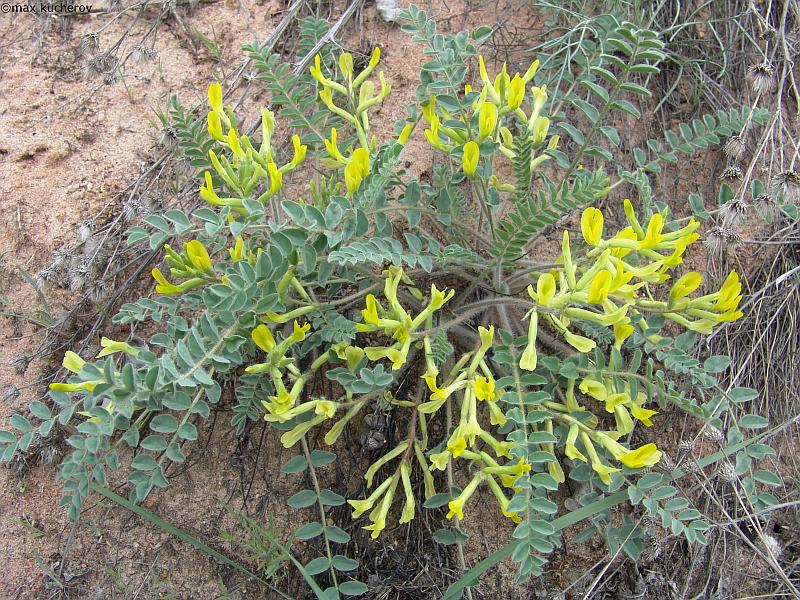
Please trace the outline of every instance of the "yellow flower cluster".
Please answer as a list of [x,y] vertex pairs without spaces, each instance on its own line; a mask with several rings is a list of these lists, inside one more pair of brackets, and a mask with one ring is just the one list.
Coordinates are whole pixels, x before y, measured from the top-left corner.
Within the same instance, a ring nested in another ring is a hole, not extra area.
[[[536,342],[539,320],[543,319],[563,335],[565,341],[579,352],[588,353],[596,347],[596,341],[570,331],[572,320],[587,321],[613,329],[615,345],[618,349],[634,332],[636,322],[644,334],[648,329],[645,314],[659,314],[691,330],[709,334],[717,323],[738,319],[743,314],[737,310],[742,297],[738,275],[733,270],[718,291],[695,298],[688,298],[703,282],[699,273],[691,272],[681,277],[672,285],[666,301],[654,300],[651,287],[669,281],[671,270],[682,262],[687,247],[698,239],[698,222],[692,218],[686,226],[671,232],[664,232],[666,214],[655,213],[645,227],[638,221],[630,200],[625,199],[624,210],[629,225],[611,237],[604,237],[604,217],[600,210],[590,207],[583,212],[581,219],[581,235],[589,248],[582,264],[573,261],[569,232],[563,232],[560,269],[539,275],[535,286],[528,286],[528,293],[537,305],[529,314],[528,341],[519,363],[520,368],[533,371],[537,365]],[[565,453],[570,458],[590,463],[603,482],[611,484],[610,474],[620,470],[604,464],[597,453],[594,443],[604,446],[615,459],[632,468],[651,466],[660,460],[661,452],[651,443],[631,452],[615,440],[633,431],[634,419],[649,427],[656,412],[644,407],[647,397],[639,391],[634,399],[628,384],[615,383],[614,377],[583,378],[578,387],[583,394],[604,403],[606,412],[615,415],[616,430],[609,432],[596,431],[596,420],[585,423],[572,418],[571,413],[583,410],[574,397],[575,380],[569,380],[565,403],[545,402],[560,421],[569,427]],[[588,458],[575,446],[578,438],[582,443]]]
[[[314,64],[310,68],[311,75],[321,86],[319,93],[320,98],[329,110],[340,117],[355,129],[360,147],[354,147],[348,157],[339,150],[336,127],[330,130],[330,138],[324,141],[329,158],[323,161],[330,166],[337,167],[344,166],[345,185],[349,196],[353,194],[370,171],[370,150],[374,150],[375,140],[369,140],[369,109],[381,102],[390,94],[391,87],[386,81],[381,70],[378,75],[381,89],[376,90],[373,82],[368,79],[380,62],[380,49],[376,47],[367,66],[358,74],[354,74],[354,62],[351,53],[342,53],[339,57],[338,68],[342,83],[326,76],[319,54],[315,58]],[[404,145],[411,131],[411,126],[407,125],[397,142]]]
[[170,272],[173,276],[187,279],[178,285],[170,283],[158,268],[152,269],[151,274],[157,283],[156,291],[165,295],[173,295],[183,293],[212,281],[216,281],[210,257],[204,245],[199,240],[192,240],[184,244],[184,251],[179,254],[168,245],[164,246],[166,253],[165,259],[170,268]]
[[682,263],[684,251],[700,236],[696,233],[699,223],[692,218],[686,226],[672,232],[664,232],[665,214],[655,213],[645,228],[638,222],[630,200],[625,199],[625,213],[630,225],[609,238],[603,238],[604,218],[597,208],[588,208],[582,213],[581,228],[584,240],[590,247],[583,265],[576,264],[572,259],[569,231],[563,231],[561,267],[558,271],[540,274],[535,286],[529,285],[528,292],[538,307],[530,313],[529,342],[520,362],[521,369],[532,370],[536,367],[535,343],[539,318],[544,319],[563,335],[565,340],[578,351],[586,353],[595,348],[595,341],[569,331],[571,319],[583,320],[613,328],[617,348],[634,332],[632,317],[636,317],[641,328],[647,330],[646,313],[657,313],[691,330],[709,334],[718,323],[737,319],[743,314],[737,310],[742,294],[737,274],[732,271],[718,292],[691,299],[687,297],[702,283],[699,273],[689,273],[674,283],[667,302],[653,300],[650,286],[668,281],[672,269]]
[[221,198],[215,190],[211,173],[207,170],[204,174],[205,183],[200,188],[200,197],[213,206],[226,206],[238,213],[247,214],[243,199],[253,196],[257,189],[266,188],[258,197],[259,202],[265,202],[275,195],[283,186],[283,176],[294,169],[305,160],[307,148],[296,134],[292,138],[294,157],[280,168],[276,163],[271,142],[276,126],[274,113],[262,107],[261,112],[261,142],[257,149],[247,136],[239,134],[233,112],[229,106],[224,106],[221,85],[216,82],[209,87],[208,98],[211,109],[207,116],[208,133],[224,151],[218,153],[209,149],[209,157],[217,175],[225,184],[229,192],[235,196]]
[[[514,138],[509,127],[513,115],[522,126],[525,136],[537,145],[544,143],[549,131],[550,119],[540,114],[548,98],[546,86],[531,86],[528,113],[522,107],[526,97],[526,86],[531,82],[539,67],[539,61],[535,60],[524,74],[517,73],[512,76],[508,73],[505,63],[493,81],[489,78],[482,55],[479,59],[480,76],[483,84],[480,93],[473,93],[472,86],[466,85],[465,92],[475,98],[470,104],[471,115],[454,115],[443,106],[437,106],[435,95],[422,108],[423,117],[430,127],[423,132],[430,145],[448,154],[460,148],[463,173],[469,176],[475,176],[481,157],[481,143],[488,141],[496,143],[500,152],[510,159],[515,158]],[[549,158],[544,154],[532,159],[533,168]],[[558,136],[552,136],[549,148],[555,148],[559,141]],[[502,186],[503,191],[512,191],[514,186]]]
[[[486,482],[497,499],[503,514],[517,521],[519,516],[506,511],[509,501],[501,487],[513,488],[516,480],[532,468],[521,460],[514,464],[501,465],[489,454],[476,448],[476,440],[481,439],[497,458],[511,458],[512,443],[499,441],[481,427],[478,417],[479,401],[488,407],[489,420],[492,425],[504,425],[506,416],[497,404],[498,394],[495,379],[484,357],[493,343],[494,327],[479,328],[481,344],[476,351],[463,355],[440,384],[437,380],[440,375],[433,358],[432,343],[429,336],[417,330],[424,325],[427,330],[432,327],[434,313],[453,297],[453,290],[440,291],[432,284],[428,305],[416,316],[411,315],[398,300],[398,289],[402,282],[407,285],[411,294],[419,297],[419,293],[401,269],[392,267],[387,271],[384,289],[386,308],[372,295],[366,296],[366,307],[362,312],[363,321],[356,326],[360,332],[381,332],[395,340],[394,345],[362,348],[342,344],[334,349],[352,372],[365,356],[370,360],[388,359],[397,370],[407,362],[410,349],[415,345],[423,350],[427,370],[422,376],[430,392],[428,399],[418,404],[398,401],[393,403],[414,407],[421,431],[427,432],[427,419],[441,409],[449,398],[460,399],[460,419],[445,444],[445,450],[430,455],[430,465],[424,456],[427,445],[427,433],[420,439],[404,440],[370,467],[365,477],[370,488],[375,474],[382,465],[402,455],[395,473],[385,480],[364,500],[348,500],[354,510],[354,518],[368,511],[371,524],[365,527],[376,538],[386,526],[386,518],[396,489],[402,481],[406,493],[406,500],[400,523],[412,520],[415,512],[414,501],[406,480],[411,469],[410,453],[414,453],[424,476],[426,498],[435,493],[431,469],[445,470],[450,459],[458,457],[472,461],[479,469],[479,473],[458,497],[450,501],[450,516],[463,517],[463,506],[481,482]],[[339,437],[341,423],[350,419],[355,412],[351,410],[329,433],[326,439]]]

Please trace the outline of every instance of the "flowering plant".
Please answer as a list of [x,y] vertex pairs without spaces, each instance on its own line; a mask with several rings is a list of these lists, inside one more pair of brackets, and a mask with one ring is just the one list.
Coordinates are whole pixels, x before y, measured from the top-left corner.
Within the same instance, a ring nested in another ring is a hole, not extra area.
[[[334,451],[344,431],[388,413],[401,435],[378,444],[363,471],[364,485],[335,492],[316,486],[288,499],[298,509],[318,503],[322,518],[302,527],[303,539],[324,538],[326,554],[306,564],[311,575],[327,572],[334,587],[346,564],[330,548],[352,535],[324,518],[326,506],[348,503],[373,539],[413,520],[420,509],[445,507],[452,524],[434,534],[441,543],[460,543],[473,496],[487,492],[514,526],[510,548],[524,578],[539,572],[565,525],[548,495],[569,478],[587,484],[595,498],[625,487],[629,499],[693,542],[704,542],[707,526],[698,511],[664,502],[676,494],[669,465],[664,476],[643,472],[668,461],[650,431],[667,405],[676,405],[719,431],[731,393],[720,393],[713,376],[723,356],[702,365],[687,354],[686,334],[673,339],[671,329],[707,334],[720,324],[738,319],[742,288],[735,271],[702,294],[700,273],[680,273],[684,255],[699,238],[699,222],[674,220],[668,207],[616,199],[605,166],[612,152],[592,142],[598,131],[612,142],[620,136],[602,120],[615,111],[637,114],[623,94],[648,94],[636,77],[657,72],[664,46],[654,33],[622,22],[608,36],[619,56],[604,53],[577,81],[593,94],[593,103],[563,94],[535,59],[524,73],[510,74],[505,64],[492,80],[483,56],[477,59],[480,83],[464,84],[467,64],[488,32],[441,37],[422,10],[405,11],[406,29],[439,53],[423,69],[417,100],[386,142],[380,143],[370,126],[377,108],[390,94],[377,48],[361,71],[349,53],[316,55],[307,75],[293,75],[256,47],[249,48],[260,77],[274,93],[273,110],[261,109],[259,132],[244,135],[218,83],[210,86],[203,138],[184,142],[203,166],[198,195],[205,205],[189,214],[172,211],[130,231],[130,240],[161,246],[168,234],[189,236],[181,252],[164,244],[168,276],[153,268],[156,297],[124,305],[114,319],[117,324],[166,318],[163,330],[141,345],[105,339],[95,362],[66,353],[67,382],[52,383],[51,404],[32,404],[40,435],[59,423],[76,431],[68,441],[74,449],[60,469],[71,517],[77,518],[90,490],[106,484],[106,471],[118,469],[122,444],[137,451],[128,480],[136,501],[167,485],[166,465],[184,461],[186,444],[198,438],[197,423],[222,396],[221,380],[238,381],[233,423],[238,432],[265,420],[281,431],[282,446],[304,450],[285,466],[290,472],[321,468],[336,454],[308,450],[308,433],[318,429]],[[580,237],[563,230],[559,255],[548,263],[529,259],[529,251],[549,228],[571,213],[580,214]],[[401,165],[409,144],[425,145],[445,158],[428,182],[416,180]],[[0,452],[6,460],[29,445],[35,429],[19,420],[12,423],[23,435],[2,432]],[[610,207],[622,204],[626,225],[615,228],[596,205],[603,198]],[[294,131],[288,153],[278,143],[278,123]],[[554,101],[576,107],[584,118],[566,119]],[[326,380],[337,385],[323,397],[313,393],[314,383]],[[628,533],[625,550],[636,556],[642,537]],[[610,541],[615,533],[608,517],[604,531]],[[598,500],[596,513],[610,509]]]

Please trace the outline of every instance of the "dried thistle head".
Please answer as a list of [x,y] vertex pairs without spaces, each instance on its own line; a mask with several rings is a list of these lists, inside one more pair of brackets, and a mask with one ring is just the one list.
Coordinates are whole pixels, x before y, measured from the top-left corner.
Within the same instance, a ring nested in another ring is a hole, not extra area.
[[762,542],[764,546],[768,551],[773,556],[777,559],[783,554],[783,546],[779,540],[771,534],[765,533],[762,538]]
[[84,66],[84,71],[86,79],[93,79],[99,76],[103,77],[106,83],[110,84],[116,81],[118,74],[118,68],[119,64],[117,58],[113,55],[106,53],[101,53],[93,56],[87,59]]
[[96,226],[95,220],[90,218],[85,220],[81,222],[77,225],[77,233],[79,238],[81,242],[84,242],[91,238],[94,233]]
[[38,271],[34,279],[35,288],[39,291],[42,291],[59,280],[60,276],[59,272],[51,265],[46,268]]
[[725,436],[724,432],[720,429],[713,426],[709,425],[703,428],[702,433],[703,437],[708,440],[717,443],[723,443],[725,440]]
[[720,176],[720,180],[724,182],[732,182],[741,181],[744,176],[742,169],[737,165],[730,165],[723,170]]
[[732,160],[737,162],[742,159],[746,151],[746,143],[743,136],[740,134],[735,134],[728,139],[723,149],[725,154]]
[[14,384],[9,384],[4,388],[3,393],[3,401],[10,402],[16,400],[20,395],[20,391]]
[[687,439],[681,439],[678,445],[678,449],[682,452],[692,452],[695,448],[695,440],[691,438]]
[[86,56],[92,56],[96,54],[99,48],[99,39],[96,33],[88,33],[81,37],[79,48],[82,54]]
[[729,201],[721,207],[720,212],[724,228],[735,228],[743,222],[745,222],[748,206],[744,199],[738,196]]
[[662,457],[660,461],[655,465],[655,470],[662,473],[670,473],[676,468],[676,464],[670,455],[666,452],[662,451]]
[[91,283],[87,290],[89,300],[94,303],[102,302],[108,295],[108,284],[106,280],[102,279],[97,279]]
[[775,76],[775,69],[769,62],[766,61],[752,65],[748,68],[747,77],[754,92],[759,95],[768,93],[773,91],[776,83]]
[[177,136],[173,127],[169,126],[165,126],[159,130],[157,140],[156,140],[158,144],[168,150],[172,150],[177,147]]
[[21,375],[25,373],[33,357],[26,355],[19,355],[11,360],[10,363],[15,373]]
[[140,44],[134,47],[131,52],[130,58],[133,63],[138,64],[148,62],[154,60],[157,56],[157,52],[154,48],[145,46]]
[[729,460],[724,460],[719,463],[717,471],[718,476],[724,481],[728,483],[732,483],[738,480],[738,476],[735,467]]
[[762,194],[756,198],[753,203],[756,213],[762,220],[773,220],[777,213],[777,205],[772,196],[768,194]]
[[78,291],[82,290],[90,276],[92,269],[92,261],[90,256],[83,255],[79,258],[77,262],[70,271],[69,276],[69,286],[71,291]]
[[772,193],[776,198],[781,200],[785,203],[797,203],[800,198],[800,175],[794,169],[789,169],[780,172],[773,176],[771,183]]
[[723,224],[723,226],[716,226],[711,228],[706,234],[704,242],[709,252],[713,255],[720,256],[732,249],[741,242],[741,238],[736,231],[728,227]]

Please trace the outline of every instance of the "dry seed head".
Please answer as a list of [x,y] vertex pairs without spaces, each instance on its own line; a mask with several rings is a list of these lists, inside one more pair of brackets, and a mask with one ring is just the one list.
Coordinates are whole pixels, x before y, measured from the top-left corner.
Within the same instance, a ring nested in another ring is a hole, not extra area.
[[714,255],[721,255],[732,248],[741,241],[741,237],[732,229],[723,225],[712,227],[707,233],[704,242],[710,253]]
[[732,463],[726,460],[719,463],[717,473],[722,480],[726,482],[731,483],[737,481],[738,477],[735,467]]
[[682,466],[683,471],[687,474],[696,473],[702,470],[701,466],[696,460],[692,458],[686,462],[686,464]]
[[165,148],[165,149],[170,150],[174,149],[177,145],[177,136],[173,127],[169,126],[161,128],[158,134],[157,143]]
[[13,384],[9,384],[4,388],[3,393],[3,401],[10,402],[15,400],[19,397],[20,393],[19,389]]
[[91,257],[85,255],[80,257],[69,273],[69,288],[73,291],[79,291],[84,287],[89,276],[92,270],[92,264]]
[[640,557],[644,562],[654,562],[661,555],[663,548],[661,541],[657,537],[652,537],[646,541],[642,550]]
[[39,453],[42,462],[46,465],[51,466],[59,462],[63,454],[63,451],[58,441],[51,438],[48,438],[46,443],[40,448]]
[[95,230],[96,226],[94,219],[87,219],[77,225],[77,230],[78,236],[81,242],[87,241],[93,234]]
[[96,54],[99,48],[99,40],[98,36],[94,33],[89,33],[81,37],[80,44],[80,49],[81,53],[87,56],[91,56]]
[[114,83],[117,77],[118,61],[116,57],[107,53],[103,53],[92,56],[86,60],[84,68],[85,75],[87,79],[93,79],[98,76],[102,76],[107,84]]
[[723,223],[723,227],[730,228],[735,228],[743,222],[745,221],[748,206],[747,205],[743,198],[736,196],[721,207],[720,213]]
[[730,165],[723,170],[720,176],[720,180],[724,182],[732,182],[741,181],[744,175],[742,170],[739,166],[735,165]]
[[762,220],[771,220],[777,215],[777,205],[771,195],[767,194],[762,194],[756,198],[753,203],[756,213]]
[[678,449],[683,452],[692,452],[695,447],[695,439],[682,439],[678,445]]
[[702,430],[702,434],[704,438],[710,441],[717,443],[721,443],[725,441],[725,435],[723,431],[715,427],[709,425]]
[[63,271],[68,270],[73,257],[71,249],[59,249],[52,253],[53,262],[52,264],[52,268]]
[[731,159],[738,162],[743,158],[746,150],[746,142],[741,134],[735,134],[728,139],[724,147],[725,154]]
[[21,355],[14,358],[10,363],[15,373],[20,375],[25,373],[32,359],[32,356]]
[[655,470],[663,473],[670,473],[676,468],[676,464],[670,455],[666,452],[662,452],[662,457],[660,461],[655,465]]
[[99,303],[108,297],[108,285],[105,279],[97,279],[90,285],[87,291],[89,300],[94,303]]
[[785,203],[796,203],[800,197],[800,175],[794,169],[789,169],[776,174],[771,181],[772,193],[776,198],[781,200]]
[[41,270],[36,274],[34,282],[37,290],[42,291],[59,279],[59,272],[51,267],[49,267]]
[[775,70],[772,65],[765,61],[764,62],[752,65],[748,68],[747,77],[754,92],[759,95],[771,92],[775,86]]
[[776,559],[780,557],[783,552],[783,547],[779,540],[772,535],[764,533],[762,540],[765,547]]
[[653,535],[652,534],[651,530],[659,525],[659,519],[653,515],[647,514],[642,517],[641,522],[642,527],[647,530],[649,535]]

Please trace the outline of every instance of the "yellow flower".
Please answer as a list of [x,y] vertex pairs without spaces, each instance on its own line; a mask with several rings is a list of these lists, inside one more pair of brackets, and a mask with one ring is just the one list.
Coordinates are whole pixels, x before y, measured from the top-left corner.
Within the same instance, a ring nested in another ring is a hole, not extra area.
[[589,207],[582,212],[581,223],[581,228],[583,236],[587,243],[593,246],[597,246],[601,239],[603,230],[604,220],[602,212],[598,209],[593,207]]
[[488,404],[490,412],[490,424],[497,426],[502,426],[506,423],[507,419],[501,408],[497,404],[496,402],[489,402]]
[[604,401],[608,398],[608,392],[605,385],[593,379],[587,378],[583,380],[579,386],[581,392],[597,400]]
[[436,374],[426,374],[422,376],[425,381],[429,389],[432,393],[429,401],[421,404],[418,407],[419,412],[425,414],[430,414],[436,412],[444,403],[451,394],[467,386],[466,378],[462,378],[443,388],[439,388],[436,382]]
[[551,302],[555,294],[556,288],[556,284],[555,279],[551,273],[543,273],[538,277],[536,296],[534,300],[543,306],[548,306]]
[[549,131],[550,119],[544,116],[538,116],[533,122],[531,132],[531,136],[534,144],[542,144],[546,138]]
[[336,128],[331,128],[331,140],[325,139],[324,141],[323,139],[326,150],[330,156],[338,162],[342,164],[347,164],[347,159],[340,153],[337,143],[337,132]]
[[218,114],[224,114],[223,99],[222,89],[219,83],[215,82],[208,87],[208,97],[209,103],[213,111]]
[[210,136],[217,141],[223,141],[225,138],[222,131],[221,121],[218,113],[211,111],[207,115],[207,122],[208,124],[207,129]]
[[[140,351],[126,342],[115,341],[103,336],[101,339],[101,345],[102,349],[96,358],[100,358],[119,352],[123,352],[131,356],[136,357]],[[78,370],[73,372],[78,372],[80,368]],[[66,355],[65,357],[65,363],[66,361]]]
[[497,124],[498,112],[496,105],[490,102],[484,102],[479,111],[478,124],[479,122],[479,138],[482,140],[492,135]]
[[569,331],[564,331],[564,337],[567,342],[577,350],[582,353],[588,353],[596,347],[596,342],[588,338],[573,333]]
[[337,404],[331,401],[327,400],[317,400],[315,406],[315,414],[324,416],[329,419],[334,417],[337,409]]
[[63,367],[75,374],[79,373],[85,364],[85,360],[73,351],[66,351],[64,357],[62,364]]
[[446,518],[450,519],[455,516],[459,519],[463,519],[463,508],[466,503],[482,481],[485,476],[480,472],[478,472],[458,497],[448,503],[449,511]]
[[304,161],[307,153],[307,145],[301,144],[299,136],[296,133],[292,138],[294,152],[293,159],[287,164],[280,168],[280,172],[283,174],[295,168]]
[[347,503],[353,507],[354,511],[352,515],[353,519],[358,518],[363,513],[368,511],[373,507],[375,503],[391,485],[393,478],[389,477],[377,487],[369,497],[363,500],[347,500]]
[[282,173],[274,162],[269,162],[267,165],[267,169],[270,179],[270,187],[267,194],[270,197],[279,191],[282,187]]
[[719,291],[719,295],[714,307],[715,309],[726,312],[731,311],[735,311],[738,306],[741,299],[741,284],[737,272],[733,269],[724,282]]
[[595,304],[603,304],[607,299],[610,291],[613,278],[611,273],[607,270],[602,270],[595,276],[589,286],[587,297],[587,302]]
[[376,298],[373,294],[368,294],[366,297],[366,309],[361,310],[362,317],[364,322],[371,325],[379,326],[378,306]]
[[643,240],[639,241],[638,248],[641,249],[649,249],[653,248],[661,241],[662,237],[661,233],[664,225],[664,217],[661,213],[657,213],[652,216]]
[[515,110],[522,104],[525,94],[525,81],[516,73],[514,77],[510,82],[507,89],[507,105],[510,110]]
[[479,336],[481,341],[481,350],[486,351],[492,346],[494,334],[494,327],[492,324],[488,329],[482,326],[478,327]]
[[495,380],[484,377],[478,377],[474,383],[474,391],[478,400],[487,401],[491,401],[495,400]]
[[633,403],[630,407],[633,417],[640,421],[647,427],[651,427],[654,423],[649,419],[659,413],[653,410],[642,408],[639,404]]
[[208,171],[204,172],[205,185],[199,188],[199,193],[201,198],[210,204],[215,205],[221,205],[222,203],[219,197],[216,193],[213,187],[213,181],[210,172]]
[[520,359],[519,365],[521,369],[532,371],[536,369],[537,363],[536,339],[538,334],[538,312],[532,311],[529,316],[530,322],[529,321],[528,339],[526,347]]
[[565,449],[565,453],[568,458],[575,460],[579,460],[584,462],[588,462],[586,457],[579,451],[575,445],[580,430],[578,424],[572,424],[568,432]]
[[405,494],[405,502],[404,507],[398,522],[402,524],[410,522],[414,518],[415,512],[415,506],[416,506],[410,479],[410,465],[408,461],[403,461],[400,466],[401,479],[402,481]]
[[702,276],[696,272],[689,272],[676,281],[670,293],[670,300],[677,300],[686,297],[698,288],[702,282]]
[[435,453],[430,455],[431,464],[437,469],[441,471],[445,470],[449,461],[451,455],[447,449],[439,453]]
[[296,320],[293,323],[293,331],[290,337],[293,341],[297,342],[305,340],[306,334],[311,328],[311,323],[304,323],[301,327]]
[[660,461],[662,454],[653,443],[649,443],[642,446],[619,457],[618,460],[630,468],[637,468],[652,467]]
[[365,355],[364,349],[354,346],[347,346],[344,351],[344,357],[349,371],[354,372]]
[[168,282],[158,268],[153,268],[151,274],[158,284],[155,289],[158,292],[165,295],[173,295],[181,292],[180,288]]
[[348,192],[352,195],[358,188],[363,180],[368,174],[370,169],[369,160],[369,154],[367,150],[363,148],[357,148],[353,153],[350,161],[345,168],[345,181]]
[[183,245],[188,258],[194,267],[201,271],[207,272],[211,271],[211,261],[208,253],[202,243],[197,240],[192,240]]
[[448,452],[455,458],[459,457],[467,447],[467,441],[464,435],[460,434],[460,425],[454,432],[450,439],[448,440],[447,447]]
[[469,176],[473,175],[476,171],[480,157],[480,153],[478,145],[475,141],[470,141],[465,144],[463,149],[462,166],[464,173]]

